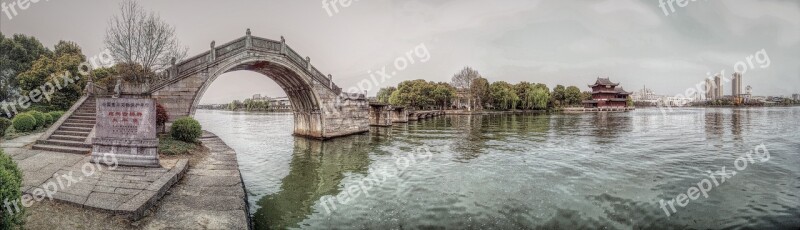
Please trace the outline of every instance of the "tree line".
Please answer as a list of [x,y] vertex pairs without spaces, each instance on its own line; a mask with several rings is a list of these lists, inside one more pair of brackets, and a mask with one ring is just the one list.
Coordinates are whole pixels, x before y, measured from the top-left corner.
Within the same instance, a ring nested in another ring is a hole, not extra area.
[[388,87],[380,89],[376,97],[377,102],[400,106],[406,106],[421,109],[457,109],[480,110],[485,109],[505,111],[510,110],[542,110],[574,106],[580,106],[583,100],[591,99],[591,92],[582,92],[578,87],[558,85],[551,91],[547,85],[540,83],[532,83],[524,81],[514,84],[503,81],[490,82],[477,71],[469,67],[466,67],[453,76],[450,83],[426,81],[421,79],[403,81],[396,87]]

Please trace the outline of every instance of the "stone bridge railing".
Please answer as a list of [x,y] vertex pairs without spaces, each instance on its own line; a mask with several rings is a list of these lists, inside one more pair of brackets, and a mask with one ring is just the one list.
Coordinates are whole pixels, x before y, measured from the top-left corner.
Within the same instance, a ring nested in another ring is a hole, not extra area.
[[332,82],[332,76],[328,75],[327,77],[312,65],[309,57],[304,58],[288,46],[283,38],[279,41],[251,36],[249,28],[245,36],[217,47],[213,41],[211,44],[211,49],[205,52],[177,63],[173,60],[172,66],[156,75],[149,85],[150,92],[154,92],[171,84],[199,72],[204,71],[209,67],[219,63],[242,52],[251,51],[259,53],[279,55],[283,55],[304,70],[311,76],[313,80],[318,82],[332,91],[337,95],[343,91]]

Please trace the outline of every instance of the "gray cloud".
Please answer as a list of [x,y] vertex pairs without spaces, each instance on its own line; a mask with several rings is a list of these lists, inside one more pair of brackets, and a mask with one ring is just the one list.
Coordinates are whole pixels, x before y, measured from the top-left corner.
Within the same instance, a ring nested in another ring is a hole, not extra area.
[[[761,49],[768,51],[771,61],[769,68],[747,71],[744,83],[752,86],[757,95],[787,95],[800,92],[800,4],[796,1],[770,1],[738,0],[720,1],[698,0],[665,16],[657,0],[555,1],[508,0],[496,1],[365,0],[357,1],[330,17],[323,8],[320,1],[141,1],[145,7],[158,12],[176,28],[182,42],[190,47],[190,54],[205,51],[212,40],[222,43],[243,35],[245,28],[251,28],[255,35],[276,39],[283,34],[291,46],[303,55],[309,56],[320,70],[334,75],[336,83],[346,89],[368,76],[367,71],[392,65],[394,59],[423,42],[431,52],[431,61],[411,66],[380,86],[394,85],[403,80],[422,78],[435,81],[449,81],[451,75],[467,64],[475,68],[491,80],[542,82],[552,86],[558,84],[584,86],[598,76],[609,76],[630,91],[645,85],[662,94],[677,94],[701,81],[707,72],[725,71],[731,73],[734,64]],[[49,46],[62,39],[77,41],[88,55],[100,52],[107,19],[115,12],[118,1],[52,0],[36,3],[12,20],[0,18],[0,29],[4,34],[23,33],[36,36]],[[202,100],[213,103],[244,98],[255,92],[277,95],[283,94],[272,81],[255,73],[235,72],[219,78]]]

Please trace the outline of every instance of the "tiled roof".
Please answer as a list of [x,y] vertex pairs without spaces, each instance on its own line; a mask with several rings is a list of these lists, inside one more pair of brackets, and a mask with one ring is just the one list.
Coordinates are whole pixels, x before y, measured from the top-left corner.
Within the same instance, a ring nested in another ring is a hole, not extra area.
[[598,77],[595,83],[596,84],[589,86],[591,87],[599,85],[608,85],[617,86],[618,84],[619,83],[615,83],[611,82],[609,78],[604,78]]

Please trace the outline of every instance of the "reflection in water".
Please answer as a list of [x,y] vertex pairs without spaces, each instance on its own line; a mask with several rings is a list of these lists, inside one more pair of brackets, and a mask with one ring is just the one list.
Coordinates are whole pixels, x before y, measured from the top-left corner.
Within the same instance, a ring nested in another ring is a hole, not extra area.
[[[372,133],[336,139],[326,142],[291,137],[291,116],[216,112],[199,112],[198,118],[205,128],[217,134],[236,150],[256,225],[260,229],[302,228],[307,229],[456,229],[561,228],[565,229],[606,228],[614,229],[709,228],[735,229],[740,228],[777,229],[800,225],[796,218],[800,215],[800,163],[797,116],[800,108],[708,109],[687,108],[675,113],[662,114],[659,110],[645,109],[624,113],[549,114],[465,116],[447,116],[383,128],[373,128]],[[709,197],[696,199],[667,218],[658,201],[674,199],[708,176],[705,172],[723,167],[733,168],[733,160],[762,142],[769,148],[771,158],[768,162],[752,165],[709,193]],[[376,169],[392,165],[411,150],[421,146],[431,147],[433,154],[429,162],[411,163],[404,172],[371,189],[368,195],[357,197],[328,215],[321,206],[320,198],[340,195],[364,178],[377,175]]]
[[269,220],[255,222],[256,229],[284,229],[288,227],[297,227],[297,223],[305,219],[314,211],[312,206],[324,195],[335,195],[340,192],[339,187],[341,180],[345,177],[345,173],[357,173],[366,174],[369,162],[370,135],[356,135],[327,141],[326,142],[298,137],[294,138],[294,151],[290,166],[290,173],[281,180],[281,191],[264,197],[257,202],[259,206],[269,208],[260,208],[253,217],[257,220]]

